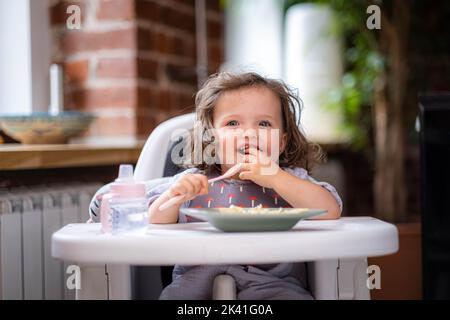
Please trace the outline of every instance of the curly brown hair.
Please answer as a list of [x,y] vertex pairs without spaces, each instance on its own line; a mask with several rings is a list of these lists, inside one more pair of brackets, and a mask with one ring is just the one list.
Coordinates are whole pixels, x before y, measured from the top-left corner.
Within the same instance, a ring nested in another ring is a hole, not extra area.
[[[246,87],[259,86],[267,88],[273,92],[279,99],[282,111],[283,130],[286,134],[286,147],[279,157],[279,167],[301,167],[305,169],[309,172],[315,164],[323,162],[325,157],[320,146],[307,140],[305,136],[300,130],[300,114],[302,106],[302,102],[297,96],[286,84],[281,81],[264,77],[254,72],[235,74],[227,72],[220,72],[210,76],[205,82],[202,87],[197,93],[195,98],[196,114],[196,120],[201,122],[203,150],[207,144],[214,143],[214,138],[208,135],[209,129],[213,129],[213,110],[219,98],[224,92],[234,90],[241,89]],[[203,159],[201,163],[195,164],[187,161],[184,165],[187,167],[196,167],[207,172],[214,170],[220,170],[217,164],[207,164]],[[195,159],[192,153],[190,159]],[[194,152],[194,148],[190,149]]]

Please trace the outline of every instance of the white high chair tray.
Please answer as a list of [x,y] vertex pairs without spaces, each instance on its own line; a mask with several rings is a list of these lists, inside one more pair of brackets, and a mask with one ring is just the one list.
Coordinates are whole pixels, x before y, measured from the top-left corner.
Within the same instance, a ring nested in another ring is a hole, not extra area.
[[398,249],[398,239],[397,228],[393,225],[371,217],[350,217],[337,220],[301,220],[291,230],[279,232],[242,232],[225,233],[216,229],[206,222],[198,223],[159,225],[150,225],[147,229],[140,232],[120,235],[103,234],[99,224],[69,224],[52,235],[52,256],[62,260],[90,264],[99,264],[104,263],[138,265],[164,265],[183,264],[187,265],[204,264],[223,264],[268,263],[323,260],[328,259],[379,256],[395,253]]

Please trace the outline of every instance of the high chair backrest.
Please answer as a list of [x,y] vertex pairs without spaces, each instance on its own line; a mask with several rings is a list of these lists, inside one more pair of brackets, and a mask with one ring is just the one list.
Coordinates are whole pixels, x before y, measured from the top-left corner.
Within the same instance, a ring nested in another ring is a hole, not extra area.
[[170,145],[171,145],[176,137],[171,135],[178,129],[190,129],[194,126],[195,114],[193,113],[183,115],[172,118],[162,123],[156,128],[152,132],[146,142],[136,165],[134,176],[136,180],[149,180],[164,177],[164,169],[168,160],[167,157]]

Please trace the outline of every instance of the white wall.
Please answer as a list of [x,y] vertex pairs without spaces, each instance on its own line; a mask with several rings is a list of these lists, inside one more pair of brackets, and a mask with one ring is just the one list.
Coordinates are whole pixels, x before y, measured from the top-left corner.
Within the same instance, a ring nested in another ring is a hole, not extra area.
[[46,111],[49,103],[49,76],[48,72],[50,61],[50,41],[48,11],[48,0],[0,0],[0,113],[26,113],[32,111]]

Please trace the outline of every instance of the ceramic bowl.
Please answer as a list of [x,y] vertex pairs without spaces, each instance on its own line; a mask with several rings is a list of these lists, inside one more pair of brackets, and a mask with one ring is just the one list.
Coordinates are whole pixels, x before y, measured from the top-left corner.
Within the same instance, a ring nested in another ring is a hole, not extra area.
[[68,111],[53,115],[49,113],[41,112],[32,113],[28,115],[10,115],[0,116],[0,126],[7,135],[19,141],[24,144],[50,144],[67,143],[69,139],[78,136],[88,129],[95,117],[87,113],[72,111]]

